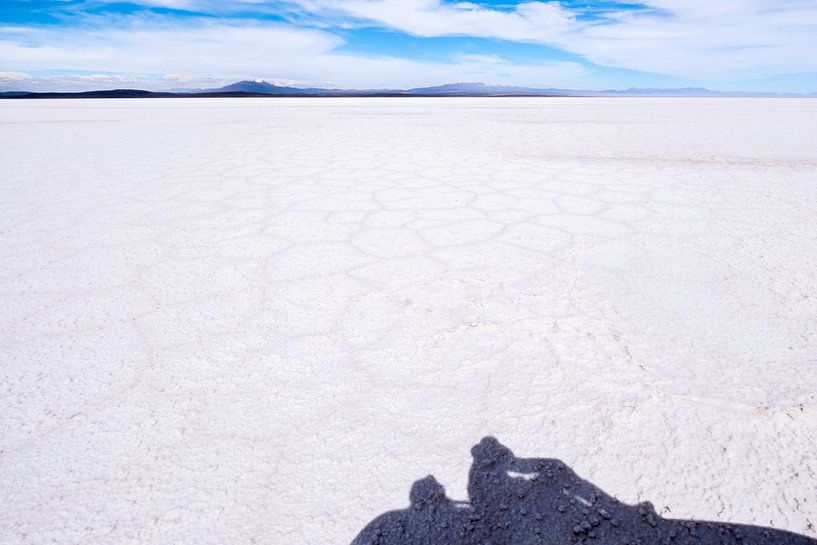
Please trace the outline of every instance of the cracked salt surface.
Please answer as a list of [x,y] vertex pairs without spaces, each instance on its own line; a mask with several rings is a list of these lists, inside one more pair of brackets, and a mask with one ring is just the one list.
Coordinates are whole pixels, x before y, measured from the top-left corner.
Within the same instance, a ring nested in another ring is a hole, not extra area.
[[817,102],[805,100],[685,99],[191,99],[187,100],[3,101],[0,105],[0,483],[0,543],[228,543],[347,544],[378,513],[407,506],[405,491],[417,479],[432,472],[453,499],[467,499],[468,449],[484,435],[494,435],[520,456],[558,458],[624,503],[654,502],[658,515],[762,525],[817,537],[817,236]]

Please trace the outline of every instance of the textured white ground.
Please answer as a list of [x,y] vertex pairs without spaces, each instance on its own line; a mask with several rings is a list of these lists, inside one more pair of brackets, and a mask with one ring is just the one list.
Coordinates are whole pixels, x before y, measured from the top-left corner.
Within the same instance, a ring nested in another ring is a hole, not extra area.
[[411,482],[432,472],[456,499],[464,499],[470,446],[491,433],[521,456],[557,457],[623,502],[651,500],[663,515],[771,525],[817,537],[817,101],[722,99],[193,99],[189,100],[1,101],[0,111],[0,544],[346,544],[376,514],[406,505]]

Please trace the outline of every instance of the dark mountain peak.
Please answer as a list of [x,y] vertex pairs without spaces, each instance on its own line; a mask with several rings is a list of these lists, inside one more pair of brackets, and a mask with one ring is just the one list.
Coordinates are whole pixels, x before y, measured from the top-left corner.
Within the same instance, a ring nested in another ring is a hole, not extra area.
[[230,92],[240,92],[263,93],[273,93],[281,88],[275,85],[262,80],[243,80],[220,88],[219,91]]
[[428,94],[433,93],[437,94],[456,93],[482,92],[488,87],[485,83],[479,82],[460,82],[458,83],[449,83],[436,86],[416,88],[410,90],[411,93],[420,94]]

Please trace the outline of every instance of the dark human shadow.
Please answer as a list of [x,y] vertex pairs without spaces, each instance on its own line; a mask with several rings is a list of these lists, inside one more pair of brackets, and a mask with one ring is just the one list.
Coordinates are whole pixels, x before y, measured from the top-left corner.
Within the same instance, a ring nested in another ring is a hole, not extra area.
[[494,438],[488,437],[472,448],[473,461],[469,474],[469,502],[453,502],[446,496],[444,488],[431,476],[418,481],[411,488],[409,509],[388,512],[376,518],[353,540],[352,545],[558,545],[579,544],[612,545],[817,545],[817,540],[773,528],[692,520],[676,520],[661,518],[650,503],[634,505],[624,504],[578,476],[565,464],[555,459],[520,459]]

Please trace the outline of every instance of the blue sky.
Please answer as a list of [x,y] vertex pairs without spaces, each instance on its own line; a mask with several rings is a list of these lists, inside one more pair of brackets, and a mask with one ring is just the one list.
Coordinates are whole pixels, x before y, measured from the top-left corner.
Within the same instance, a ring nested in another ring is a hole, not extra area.
[[590,89],[700,86],[729,90],[817,92],[817,0],[646,0],[639,2],[572,0],[487,0],[470,2],[429,0],[0,0],[0,89],[69,90],[120,87],[136,87],[157,89],[211,87],[241,79],[263,79],[279,83],[354,88],[402,88],[463,81],[480,81],[496,84]]

